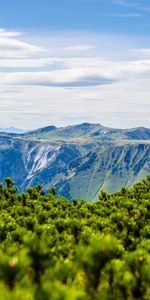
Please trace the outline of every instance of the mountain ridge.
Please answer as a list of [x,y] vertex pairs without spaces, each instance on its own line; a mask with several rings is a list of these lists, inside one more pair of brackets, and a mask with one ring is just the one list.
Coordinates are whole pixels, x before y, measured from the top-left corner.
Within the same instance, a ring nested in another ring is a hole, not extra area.
[[3,133],[8,133],[12,134],[10,133],[15,134],[22,134],[28,131],[29,130],[24,130],[19,128],[13,127],[9,127],[3,128],[4,127],[0,128],[0,132]]

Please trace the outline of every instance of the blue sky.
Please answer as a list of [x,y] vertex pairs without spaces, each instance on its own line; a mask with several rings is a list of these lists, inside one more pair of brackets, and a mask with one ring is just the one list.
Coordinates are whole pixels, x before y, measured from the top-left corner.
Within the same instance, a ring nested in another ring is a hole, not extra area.
[[124,128],[126,127],[145,126],[149,127],[150,103],[150,24],[150,4],[148,0],[54,0],[28,0],[24,1],[16,0],[0,0],[0,127],[15,126],[22,128],[35,128],[51,124],[59,126],[84,122],[98,122],[108,126]]
[[150,13],[150,5],[148,0],[131,0],[127,1],[121,0],[82,0],[54,0],[56,1],[48,0],[28,0],[24,1],[16,0],[11,1],[9,0],[0,0],[0,17],[2,26],[7,26],[10,28],[46,29],[55,30],[88,30],[99,31],[105,33],[121,33],[148,34],[150,29],[149,15]]

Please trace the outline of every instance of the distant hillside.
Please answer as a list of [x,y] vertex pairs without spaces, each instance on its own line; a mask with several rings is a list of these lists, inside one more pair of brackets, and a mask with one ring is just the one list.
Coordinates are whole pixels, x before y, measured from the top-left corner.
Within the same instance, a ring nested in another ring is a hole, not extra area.
[[143,127],[124,130],[122,129],[115,129],[104,127],[99,124],[93,124],[85,123],[78,125],[59,128],[54,126],[50,126],[22,134],[14,134],[0,133],[0,181],[9,176],[14,179],[21,192],[28,187],[33,186],[39,183],[44,184],[48,190],[51,185],[56,187],[58,195],[63,195],[70,199],[75,198],[84,198],[88,200],[92,200],[97,198],[101,188],[109,192],[113,192],[119,189],[123,186],[128,187],[132,186],[136,182],[145,178],[147,174],[150,174],[150,129]]
[[9,127],[7,128],[0,128],[0,132],[8,133],[21,134],[27,132],[27,130],[24,130],[13,127]]

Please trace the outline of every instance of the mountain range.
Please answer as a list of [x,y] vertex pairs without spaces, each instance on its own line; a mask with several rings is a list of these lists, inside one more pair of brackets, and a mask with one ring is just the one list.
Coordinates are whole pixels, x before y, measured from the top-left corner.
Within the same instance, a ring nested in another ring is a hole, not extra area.
[[24,191],[29,187],[39,184],[43,184],[47,190],[52,186],[54,186],[58,195],[64,196],[71,200],[73,198],[84,199],[90,201],[95,200],[98,196],[101,189],[110,192],[114,192],[123,187],[130,187],[136,182],[146,177],[150,172],[150,129],[142,127],[130,129],[117,129],[105,127],[99,124],[82,123],[82,124],[58,128],[54,126],[50,126],[23,133],[8,133],[0,132],[0,181],[3,182],[5,177],[10,177],[14,180],[20,191]]
[[27,132],[27,130],[23,130],[18,128],[12,127],[9,127],[5,128],[0,128],[0,132],[11,133],[21,134]]

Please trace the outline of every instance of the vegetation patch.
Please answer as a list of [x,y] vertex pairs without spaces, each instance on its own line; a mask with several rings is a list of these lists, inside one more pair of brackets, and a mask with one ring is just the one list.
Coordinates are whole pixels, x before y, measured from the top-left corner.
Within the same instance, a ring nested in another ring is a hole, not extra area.
[[0,185],[0,299],[19,300],[50,300],[115,300],[150,299],[150,175],[147,179],[129,189],[124,188],[119,192],[110,195],[102,191],[97,201],[93,203],[73,199],[71,203],[63,197],[58,198],[54,188],[51,188],[48,194],[44,194],[41,185],[29,189],[24,193],[18,194],[11,179],[5,178],[6,186]]

